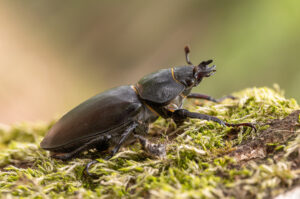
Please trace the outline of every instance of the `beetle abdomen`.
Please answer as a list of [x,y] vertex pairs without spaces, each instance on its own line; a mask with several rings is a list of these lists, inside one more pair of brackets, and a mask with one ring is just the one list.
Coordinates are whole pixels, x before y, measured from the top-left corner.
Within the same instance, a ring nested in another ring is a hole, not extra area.
[[121,86],[101,93],[89,99],[76,107],[62,117],[49,131],[40,145],[45,149],[55,151],[55,149],[63,148],[69,146],[75,146],[71,143],[82,143],[79,141],[85,141],[102,134],[117,129],[128,122],[133,120],[138,113],[142,105],[133,89],[129,86]]

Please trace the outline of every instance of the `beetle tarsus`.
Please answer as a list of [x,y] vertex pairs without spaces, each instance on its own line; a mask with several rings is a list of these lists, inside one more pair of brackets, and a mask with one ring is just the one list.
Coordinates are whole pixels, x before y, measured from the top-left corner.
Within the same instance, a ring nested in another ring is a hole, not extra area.
[[235,127],[243,126],[252,127],[250,128],[254,129],[255,132],[257,132],[257,129],[253,123],[242,123],[234,124],[226,123],[225,122],[226,126]]
[[92,167],[90,166],[98,162],[97,160],[92,160],[94,161],[89,162],[86,166],[84,170],[85,172],[88,176],[95,177],[96,175],[89,172],[89,168]]
[[113,157],[115,153],[113,154],[111,154],[105,157],[104,160],[108,160],[112,158]]
[[[99,177],[97,175],[89,172],[89,168],[94,164],[98,162],[97,160],[94,160],[88,163],[87,164],[84,170],[87,175],[91,177]],[[113,157],[112,153],[111,155],[105,157],[104,160],[108,160],[112,158]]]

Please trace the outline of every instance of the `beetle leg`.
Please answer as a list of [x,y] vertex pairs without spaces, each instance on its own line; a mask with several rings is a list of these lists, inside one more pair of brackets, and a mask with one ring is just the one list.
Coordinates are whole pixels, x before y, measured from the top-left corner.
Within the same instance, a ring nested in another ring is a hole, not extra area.
[[84,170],[87,175],[91,177],[98,177],[96,175],[89,172],[89,167],[94,164],[98,162],[97,160],[92,160],[94,161],[90,161],[89,164],[88,162]]
[[100,137],[96,139],[93,139],[84,144],[80,147],[79,147],[73,151],[68,153],[56,154],[51,155],[52,159],[53,158],[59,159],[64,161],[67,160],[68,160],[79,154],[81,152],[86,149],[91,148],[91,146],[94,146],[100,142],[102,143],[105,138],[101,137]]
[[187,111],[189,110],[181,109],[177,109],[177,110],[173,112],[171,117],[176,123],[176,119],[177,121],[181,121],[187,118],[193,118],[205,120],[210,120],[218,123],[223,126],[229,126],[234,127],[243,126],[247,126],[252,128],[256,131],[257,131],[256,127],[251,123],[244,123],[232,124],[225,122],[218,118],[213,116],[198,113]]
[[128,127],[122,135],[121,140],[120,138],[119,142],[112,151],[111,155],[110,155],[111,157],[109,158],[107,159],[109,159],[114,156],[119,150],[121,146],[122,146],[129,136],[138,125],[139,124],[135,122],[130,126]]
[[223,126],[226,126],[226,123],[218,118],[213,116],[198,113],[187,111],[189,110],[183,109],[178,109],[174,111],[172,115],[172,119],[175,121],[180,121],[184,120],[188,118],[193,118],[205,120],[211,121],[210,120],[218,123]]
[[[118,152],[120,148],[124,143],[130,135],[138,125],[138,123],[137,122],[133,122],[124,132],[121,136],[121,137],[118,143],[113,149],[110,155],[104,158],[105,160],[109,160],[111,158]],[[85,170],[85,171],[89,176],[93,176],[93,174],[92,174],[88,171],[90,166],[98,162],[97,160],[93,160],[86,165]]]
[[236,99],[238,98],[230,95],[222,97],[218,99],[216,99],[210,96],[198,93],[192,93],[188,95],[187,98],[203,99],[206,100],[218,103],[222,102],[224,100],[229,98],[230,99]]
[[55,154],[51,155],[52,158],[59,159],[64,161],[70,159],[74,156],[73,153],[74,152],[69,152],[71,153]]

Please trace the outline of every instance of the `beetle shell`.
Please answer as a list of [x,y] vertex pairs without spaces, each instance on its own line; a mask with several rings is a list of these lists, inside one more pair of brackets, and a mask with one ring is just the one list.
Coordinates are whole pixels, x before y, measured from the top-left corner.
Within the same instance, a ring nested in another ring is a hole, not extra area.
[[148,101],[160,104],[166,104],[175,98],[182,92],[184,91],[185,87],[185,86],[176,80],[172,74],[172,69],[163,69],[156,72],[150,74],[144,77],[140,80],[136,86],[136,87],[141,98]]
[[118,132],[130,122],[137,117],[138,113],[141,113],[142,105],[133,89],[129,86],[121,86],[99,94],[87,100],[63,116],[49,131],[40,145],[44,149],[57,152],[64,152],[71,151],[90,140],[105,134],[105,133],[109,132],[110,137],[113,131],[117,131],[117,137],[121,135]]

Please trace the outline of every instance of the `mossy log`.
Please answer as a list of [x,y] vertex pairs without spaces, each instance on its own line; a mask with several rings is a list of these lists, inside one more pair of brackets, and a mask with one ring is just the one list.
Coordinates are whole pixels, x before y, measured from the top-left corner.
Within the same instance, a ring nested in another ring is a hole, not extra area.
[[[165,159],[154,159],[146,155],[138,142],[128,147],[124,147],[118,154],[108,161],[102,159],[105,155],[92,150],[81,154],[78,158],[65,162],[50,158],[48,152],[41,149],[38,144],[54,122],[34,124],[26,123],[21,123],[10,126],[0,125],[0,197],[7,198],[21,197],[36,198],[176,198],[283,198],[288,191],[297,189],[300,184],[300,126],[299,107],[295,99],[286,99],[276,85],[274,89],[266,88],[251,88],[232,94],[240,98],[236,100],[226,100],[219,104],[195,100],[189,102],[185,105],[189,110],[216,116],[230,123],[254,122],[259,130],[256,132],[247,127],[235,128],[221,126],[217,123],[192,119],[187,121],[183,125],[178,127],[170,120],[159,119],[151,125],[150,136],[154,142],[167,143],[167,155]],[[94,178],[87,177],[83,173],[84,167],[92,158],[99,161],[89,170],[100,177]]]

